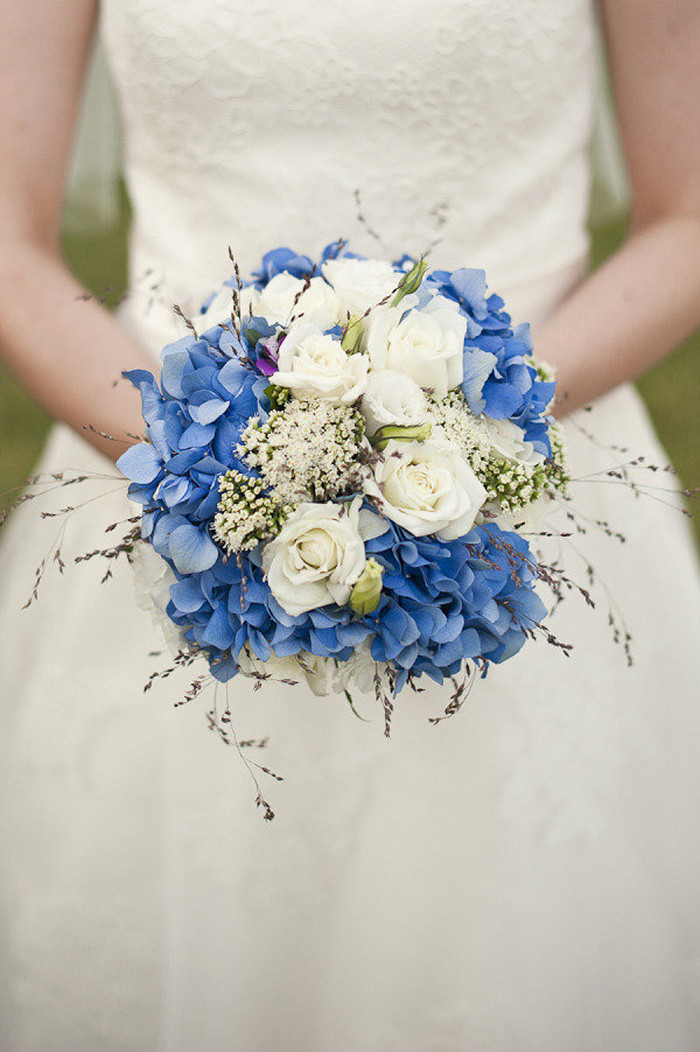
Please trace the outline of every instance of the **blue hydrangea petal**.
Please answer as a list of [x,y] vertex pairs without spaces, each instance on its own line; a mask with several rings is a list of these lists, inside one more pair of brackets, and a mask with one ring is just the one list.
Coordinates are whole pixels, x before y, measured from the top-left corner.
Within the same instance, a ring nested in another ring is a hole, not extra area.
[[162,470],[162,460],[153,445],[146,443],[137,443],[125,451],[116,462],[117,467],[125,477],[138,484],[147,484],[154,481]]
[[204,532],[195,526],[188,524],[176,527],[169,536],[168,543],[170,557],[177,571],[183,574],[197,573],[210,568],[217,560],[219,552],[216,546]]

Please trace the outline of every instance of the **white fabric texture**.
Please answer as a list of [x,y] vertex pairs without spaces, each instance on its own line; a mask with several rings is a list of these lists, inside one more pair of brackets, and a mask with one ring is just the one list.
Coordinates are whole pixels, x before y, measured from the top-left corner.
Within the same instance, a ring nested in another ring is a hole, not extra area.
[[[130,570],[99,586],[100,568],[88,563],[48,577],[37,605],[19,612],[58,527],[31,503],[14,515],[1,554],[0,661],[6,802],[3,820],[7,973],[4,1045],[8,1052],[192,1052],[457,1052],[686,1052],[699,1047],[698,839],[700,680],[695,653],[700,597],[692,545],[684,519],[660,500],[637,500],[621,486],[593,481],[577,486],[581,510],[590,519],[609,519],[628,537],[625,546],[594,529],[561,545],[562,561],[580,579],[589,560],[600,576],[594,614],[575,598],[555,612],[552,628],[576,647],[570,659],[537,643],[478,683],[460,714],[436,727],[427,723],[449,700],[445,688],[400,695],[389,742],[375,704],[366,700],[356,720],[343,698],[316,698],[305,689],[232,683],[229,692],[238,735],[271,740],[254,758],[281,772],[284,783],[260,779],[277,817],[264,824],[244,764],[206,728],[207,698],[173,711],[186,681],[174,677],[144,696],[142,686],[164,644],[135,600]],[[518,320],[540,321],[584,273],[593,90],[592,14],[585,0],[258,0],[108,0],[103,6],[105,44],[123,108],[127,180],[134,207],[131,292],[122,321],[155,354],[176,327],[172,301],[191,311],[227,272],[229,243],[247,272],[265,249],[284,243],[311,254],[342,233],[358,251],[383,255],[433,247],[435,265],[482,265]],[[566,425],[575,476],[588,476],[624,456],[599,447],[614,442],[658,462],[664,458],[636,395],[624,387]],[[102,546],[104,526],[133,512],[119,491],[72,515],[65,530],[64,558]],[[108,466],[70,432],[56,428],[39,470]],[[610,599],[634,636],[635,666],[629,670],[605,623]],[[357,221],[356,188],[380,243]],[[95,493],[116,489],[110,478],[90,485]],[[582,437],[580,426],[596,433],[600,446]]]

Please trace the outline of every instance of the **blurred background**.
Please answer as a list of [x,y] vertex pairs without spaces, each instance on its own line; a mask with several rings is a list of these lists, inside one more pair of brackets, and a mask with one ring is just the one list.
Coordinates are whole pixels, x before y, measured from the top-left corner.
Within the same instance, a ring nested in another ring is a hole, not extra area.
[[[692,487],[700,485],[700,333],[642,379],[638,385],[650,411],[655,425],[683,484]],[[23,480],[30,474],[41,447],[50,422],[0,366],[0,507],[12,503]],[[126,241],[129,219],[128,203],[122,187],[113,223],[98,233],[86,233],[74,228],[63,233],[64,252],[71,268],[90,290],[111,306],[117,303],[124,289],[126,277]],[[592,229],[592,266],[596,266],[614,250],[624,235],[625,221],[623,215],[597,223]],[[691,501],[696,536],[700,543],[700,500]]]

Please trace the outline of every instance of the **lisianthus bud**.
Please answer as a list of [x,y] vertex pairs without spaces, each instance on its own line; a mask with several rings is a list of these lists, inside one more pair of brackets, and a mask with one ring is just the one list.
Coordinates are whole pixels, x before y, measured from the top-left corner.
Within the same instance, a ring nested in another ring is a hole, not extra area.
[[379,604],[382,588],[383,567],[378,561],[371,557],[366,561],[365,568],[350,592],[349,604],[354,613],[361,617],[373,612]]
[[394,306],[398,305],[405,296],[417,292],[422,282],[428,263],[423,255],[404,276],[401,281],[395,296],[390,305]]
[[362,320],[354,315],[350,317],[341,341],[341,346],[346,353],[350,354],[360,352],[361,348],[363,333]]
[[371,439],[372,445],[379,450],[383,450],[390,440],[401,441],[414,441],[423,442],[431,435],[431,423],[409,426],[395,425],[386,425],[378,429]]

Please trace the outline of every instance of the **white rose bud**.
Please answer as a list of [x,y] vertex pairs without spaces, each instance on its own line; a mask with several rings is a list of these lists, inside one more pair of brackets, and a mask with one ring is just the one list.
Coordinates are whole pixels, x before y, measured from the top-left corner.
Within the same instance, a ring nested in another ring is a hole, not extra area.
[[427,418],[428,403],[424,392],[412,377],[392,369],[379,369],[370,371],[360,408],[365,419],[367,434],[372,435],[381,427],[391,424],[406,425],[422,424]]
[[402,277],[387,261],[342,258],[328,261],[322,267],[324,277],[332,286],[340,299],[347,314],[359,316],[396,292]]
[[481,507],[487,500],[488,494],[470,467],[456,450],[439,449],[430,442],[398,442],[391,440],[387,445],[374,469],[374,477],[367,480],[364,490],[377,501],[381,513],[416,536],[434,534],[444,540],[454,540],[469,532]]
[[263,548],[262,562],[269,586],[275,598],[288,614],[296,616],[313,609],[331,604],[345,605],[349,599],[352,588],[363,572],[366,562],[364,540],[383,532],[384,527],[378,517],[369,512],[361,513],[361,498],[357,497],[349,505],[302,503],[289,517],[278,535]]
[[438,398],[444,397],[448,391],[458,387],[463,379],[463,360],[466,319],[460,312],[456,304],[444,297],[435,296],[425,307],[404,312],[409,298],[397,307],[378,308],[369,315],[367,323],[366,347],[373,369],[393,369],[412,377],[421,388],[431,391]]
[[281,345],[278,357],[278,369],[270,378],[270,383],[289,388],[299,397],[319,398],[342,404],[350,405],[359,399],[365,390],[369,361],[365,354],[347,354],[337,338],[325,334],[312,324],[294,324]]

